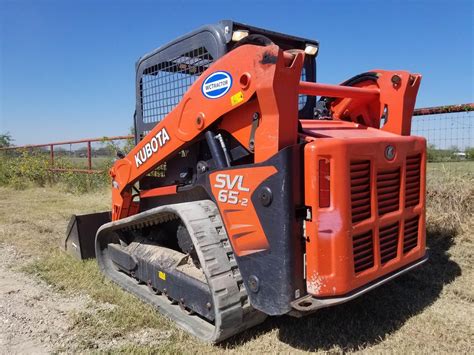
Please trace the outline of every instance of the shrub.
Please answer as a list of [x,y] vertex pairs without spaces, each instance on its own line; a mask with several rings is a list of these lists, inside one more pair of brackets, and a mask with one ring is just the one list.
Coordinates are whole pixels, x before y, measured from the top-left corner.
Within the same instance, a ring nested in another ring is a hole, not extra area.
[[[0,156],[0,185],[6,186],[10,186],[16,189],[23,189],[29,186],[33,186],[58,185],[66,191],[73,193],[83,193],[103,188],[109,184],[108,170],[113,162],[105,162],[101,168],[104,172],[93,174],[87,174],[68,171],[64,172],[51,172],[50,167],[49,157],[46,152],[38,150],[23,150],[21,151],[9,152],[9,154],[3,153]],[[70,169],[74,167],[73,163],[65,157],[55,158],[55,168]]]
[[31,184],[38,186],[44,186],[51,180],[51,173],[48,168],[48,159],[42,152],[33,150],[28,151],[27,149],[17,152],[17,156],[14,156],[3,154],[1,163],[0,174],[0,183],[4,185],[9,185],[17,189],[22,189]]

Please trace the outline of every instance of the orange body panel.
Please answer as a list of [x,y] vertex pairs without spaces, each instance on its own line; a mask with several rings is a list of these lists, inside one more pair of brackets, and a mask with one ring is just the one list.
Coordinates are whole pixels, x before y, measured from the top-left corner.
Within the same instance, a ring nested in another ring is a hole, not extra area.
[[169,185],[171,186],[167,186],[155,188],[148,190],[144,190],[140,191],[140,198],[148,198],[167,195],[176,194],[177,192],[177,185]]
[[[425,144],[425,139],[418,137],[405,137],[347,122],[317,121],[302,121],[304,132],[314,141],[305,145],[305,204],[311,207],[312,217],[306,224],[307,291],[316,296],[333,296],[345,294],[424,256],[425,252]],[[330,161],[330,206],[325,208],[319,207],[319,160]],[[395,157],[390,161],[384,156],[388,145],[395,147]],[[413,199],[413,192],[418,196]]]
[[227,230],[231,244],[237,256],[243,256],[266,250],[270,247],[264,231],[261,225],[251,198],[252,192],[267,178],[278,171],[273,167],[252,167],[212,173],[210,177],[211,188]]

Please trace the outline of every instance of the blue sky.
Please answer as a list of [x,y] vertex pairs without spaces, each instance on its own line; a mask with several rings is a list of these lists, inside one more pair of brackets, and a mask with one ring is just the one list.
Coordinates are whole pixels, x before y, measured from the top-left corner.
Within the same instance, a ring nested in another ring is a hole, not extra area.
[[35,143],[128,133],[134,109],[134,62],[143,54],[171,40],[204,24],[216,22],[221,19],[230,19],[278,31],[319,40],[321,45],[318,60],[318,82],[337,83],[372,68],[403,69],[421,73],[423,78],[417,103],[418,107],[473,102],[473,1],[454,0],[446,1],[429,0],[421,1],[242,1],[189,1],[55,0],[0,0],[1,51],[0,60],[0,132],[10,131],[17,144]]

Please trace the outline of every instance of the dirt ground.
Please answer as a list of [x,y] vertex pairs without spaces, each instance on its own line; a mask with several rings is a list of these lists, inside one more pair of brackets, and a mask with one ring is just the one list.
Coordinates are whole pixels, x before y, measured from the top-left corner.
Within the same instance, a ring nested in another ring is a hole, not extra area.
[[109,198],[106,192],[78,196],[65,193],[56,188],[32,188],[21,191],[0,187],[0,312],[0,353],[100,352],[145,353],[167,352],[180,353],[277,353],[313,352],[416,353],[474,353],[474,267],[474,219],[473,215],[474,171],[469,167],[468,171],[454,174],[438,169],[431,175],[437,178],[429,182],[428,228],[427,237],[430,259],[425,265],[349,303],[329,309],[322,310],[309,317],[298,319],[285,316],[271,317],[261,325],[216,346],[200,343],[177,328],[153,310],[103,279],[94,262],[79,262],[59,251],[59,246],[70,214],[104,210],[108,206]]
[[72,312],[87,309],[88,297],[84,295],[76,297],[68,297],[54,291],[52,287],[43,282],[11,269],[24,258],[11,246],[5,245],[0,245],[0,347],[2,353],[30,353],[43,354],[50,353],[59,346],[64,347],[71,339],[70,330],[73,326],[72,321],[67,315]]
[[[17,354],[47,354],[59,351],[64,352],[74,352],[81,350],[82,336],[76,327],[75,315],[96,315],[104,311],[114,309],[114,305],[106,303],[100,303],[93,300],[87,294],[81,293],[74,295],[59,292],[45,282],[35,277],[16,270],[19,261],[26,260],[14,247],[0,243],[0,353]],[[154,329],[144,328],[139,331],[123,336],[117,336],[112,340],[89,342],[89,349],[98,349],[107,351],[131,342],[138,344],[147,344],[154,343],[170,335],[168,333],[158,332]]]

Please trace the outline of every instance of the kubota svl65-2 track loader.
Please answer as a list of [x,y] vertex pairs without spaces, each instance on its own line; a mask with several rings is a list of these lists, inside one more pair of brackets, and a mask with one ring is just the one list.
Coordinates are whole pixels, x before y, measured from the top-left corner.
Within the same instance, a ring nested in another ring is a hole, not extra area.
[[204,340],[218,342],[261,322],[268,315],[306,315],[319,309],[348,301],[425,262],[425,139],[410,135],[411,117],[421,76],[403,71],[370,70],[337,85],[315,83],[315,58],[318,52],[318,42],[269,31],[229,21],[222,21],[216,25],[204,27],[142,57],[136,65],[136,145],[127,156],[121,155],[110,171],[113,202],[111,214],[105,213],[73,217],[69,226],[66,248],[82,257],[96,257],[103,273],[122,287],[155,306],[187,331]]

